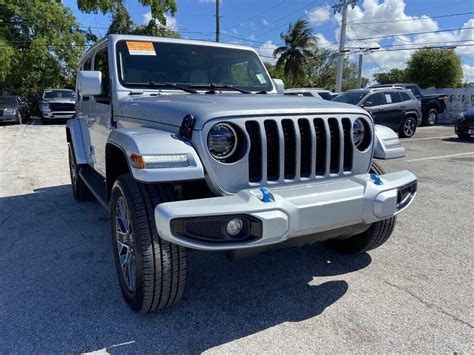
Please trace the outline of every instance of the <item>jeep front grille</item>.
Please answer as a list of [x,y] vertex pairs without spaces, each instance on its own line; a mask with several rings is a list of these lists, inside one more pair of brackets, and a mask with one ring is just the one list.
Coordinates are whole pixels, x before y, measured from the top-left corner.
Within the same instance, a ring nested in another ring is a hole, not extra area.
[[309,178],[350,174],[352,170],[353,158],[353,148],[351,134],[351,120],[347,118],[338,119],[332,117],[327,119],[319,118],[310,119],[306,118],[277,120],[273,119],[267,119],[263,121],[249,120],[244,124],[250,140],[250,147],[248,161],[249,182],[253,183],[280,182]]

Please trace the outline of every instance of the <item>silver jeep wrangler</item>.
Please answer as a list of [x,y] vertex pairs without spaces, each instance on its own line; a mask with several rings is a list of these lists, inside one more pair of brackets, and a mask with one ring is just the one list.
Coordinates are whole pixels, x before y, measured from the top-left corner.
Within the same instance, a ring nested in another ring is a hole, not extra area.
[[397,214],[406,209],[414,199],[417,187],[417,178],[407,170],[386,175],[373,158],[386,159],[402,157],[405,153],[395,133],[388,128],[374,125],[372,118],[366,111],[356,106],[304,97],[284,96],[282,81],[270,78],[256,51],[251,48],[234,45],[164,38],[110,35],[88,51],[80,63],[76,85],[76,118],[68,121],[66,130],[69,149],[70,172],[74,197],[80,201],[96,198],[110,212],[116,268],[123,296],[131,308],[140,312],[149,312],[178,303],[184,291],[187,271],[187,250],[224,251],[234,259],[265,251],[325,241],[337,250],[353,253],[367,251],[382,245],[393,231]]

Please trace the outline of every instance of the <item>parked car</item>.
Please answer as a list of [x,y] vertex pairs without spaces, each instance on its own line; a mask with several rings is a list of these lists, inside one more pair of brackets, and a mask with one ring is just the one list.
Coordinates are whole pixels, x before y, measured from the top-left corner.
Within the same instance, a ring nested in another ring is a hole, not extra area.
[[465,112],[460,114],[457,118],[455,122],[455,132],[458,136],[460,138],[468,138],[474,135],[474,106],[473,106]]
[[374,158],[387,159],[405,156],[394,131],[382,126],[375,126],[369,114],[361,108],[313,98],[284,96],[282,83],[271,78],[254,48],[228,44],[143,36],[109,35],[86,52],[79,65],[76,83],[78,100],[76,118],[68,121],[66,129],[72,192],[78,202],[96,197],[110,213],[116,270],[122,294],[131,308],[140,312],[147,312],[173,305],[183,296],[187,271],[200,272],[187,264],[187,249],[224,251],[234,259],[270,250],[331,240],[329,245],[339,250],[353,253],[366,251],[382,245],[392,234],[398,214],[406,209],[414,199],[418,180],[408,170],[385,174]]
[[405,90],[401,88],[374,88],[372,89],[361,89],[349,90],[333,99],[333,101],[346,103],[360,106],[370,112],[376,124],[384,125],[392,129],[402,137],[412,137],[416,131],[417,126],[421,123],[421,118],[420,103],[409,90]]
[[444,113],[447,107],[448,97],[446,94],[433,94],[423,95],[418,85],[413,83],[395,83],[393,84],[375,84],[368,87],[368,88],[399,87],[406,89],[411,91],[416,98],[421,102],[422,119],[422,124],[431,126],[435,124],[438,120],[439,114]]
[[332,100],[334,96],[332,92],[328,90],[316,88],[293,88],[289,89],[285,89],[285,95],[302,96],[316,97],[321,98],[325,100]]
[[22,101],[20,97],[16,96],[0,96],[0,122],[13,122],[21,124],[27,121],[30,117],[28,105]]
[[47,89],[43,91],[42,98],[39,108],[42,121],[65,121],[73,117],[75,113],[75,93],[73,90],[65,89]]

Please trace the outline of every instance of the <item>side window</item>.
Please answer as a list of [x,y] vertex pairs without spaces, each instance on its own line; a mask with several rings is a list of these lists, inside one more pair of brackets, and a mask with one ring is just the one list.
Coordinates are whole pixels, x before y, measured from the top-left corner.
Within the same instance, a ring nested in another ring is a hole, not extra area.
[[364,101],[365,106],[376,106],[383,105],[386,103],[384,95],[384,93],[376,93],[371,95]]
[[402,101],[400,95],[400,93],[398,92],[390,92],[391,102],[393,103],[397,103]]
[[401,97],[402,101],[407,101],[411,100],[410,96],[405,92],[400,92]]
[[413,93],[415,97],[420,98],[422,97],[422,94],[420,90],[415,86],[408,86],[407,88]]
[[91,71],[92,69],[92,58],[90,58],[86,60],[83,66],[83,69],[81,70],[87,71]]
[[109,79],[108,60],[107,49],[104,49],[96,54],[94,62],[94,70],[96,71],[100,71],[102,74],[102,93],[100,96],[106,97],[110,97],[110,83]]

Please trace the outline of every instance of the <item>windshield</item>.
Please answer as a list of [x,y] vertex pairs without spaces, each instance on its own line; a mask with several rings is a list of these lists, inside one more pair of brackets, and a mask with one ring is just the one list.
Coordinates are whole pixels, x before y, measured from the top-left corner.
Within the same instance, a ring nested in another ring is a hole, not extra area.
[[16,99],[13,97],[0,97],[0,105],[16,105]]
[[366,91],[361,91],[363,92],[347,92],[340,95],[334,98],[333,101],[341,102],[350,104],[357,105],[360,101],[367,93]]
[[73,91],[67,90],[48,90],[44,92],[43,98],[47,99],[58,98],[75,98],[75,94]]
[[117,44],[117,57],[120,81],[123,86],[130,87],[151,87],[155,84],[164,83],[172,83],[184,86],[208,86],[209,84],[234,86],[249,91],[271,91],[273,87],[264,67],[256,54],[247,50],[199,45],[175,43],[120,41]]

